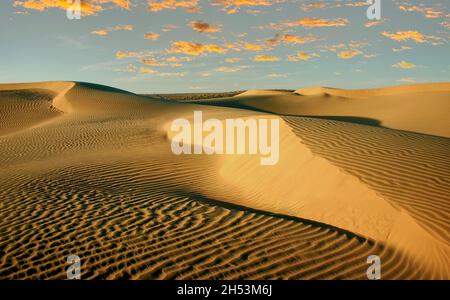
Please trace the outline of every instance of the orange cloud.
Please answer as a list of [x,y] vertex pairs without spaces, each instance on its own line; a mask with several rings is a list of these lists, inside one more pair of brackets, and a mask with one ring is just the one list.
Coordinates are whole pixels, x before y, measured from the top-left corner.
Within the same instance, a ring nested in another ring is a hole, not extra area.
[[300,52],[295,55],[291,55],[288,57],[288,61],[308,61],[316,57],[320,57],[320,55],[313,53]]
[[324,3],[310,3],[306,4],[302,4],[302,10],[306,12],[309,12],[315,9],[321,9],[326,7],[326,4]]
[[393,48],[392,51],[395,52],[399,52],[408,50],[412,49],[411,47],[407,46],[402,46],[399,48]]
[[217,27],[213,27],[208,23],[200,21],[193,21],[195,22],[191,22],[191,28],[196,31],[201,32],[205,32],[209,33],[216,32],[220,32],[221,30],[221,29]]
[[139,53],[135,52],[129,52],[119,51],[117,52],[116,53],[116,58],[118,59],[122,59],[130,57],[139,57],[140,55]]
[[243,47],[245,50],[252,51],[261,51],[265,49],[264,46],[258,44],[250,43],[244,43]]
[[[230,67],[226,67],[222,66],[224,67],[220,67],[215,70],[216,72],[225,73],[233,73],[238,72],[247,68],[248,68],[248,66],[244,66]],[[203,76],[206,77],[208,76]]]
[[370,21],[366,22],[365,27],[369,28],[372,27],[376,26],[382,23],[384,21],[379,20],[377,21]]
[[256,55],[253,60],[257,62],[270,62],[279,61],[280,59],[280,58],[276,56],[260,55]]
[[149,32],[145,34],[144,37],[145,39],[152,40],[158,40],[160,36],[160,34],[152,32]]
[[[335,52],[338,57],[344,59],[350,59],[358,55],[364,54],[363,53],[362,49],[368,46],[369,46],[369,44],[365,42],[351,41],[350,43],[346,44],[342,43],[335,45],[331,45],[319,46],[319,48],[324,49],[321,51],[328,51]],[[364,55],[365,58],[370,58],[375,57],[374,55]]]
[[[370,5],[366,2],[365,2],[359,1],[361,2],[352,2],[344,4],[344,6],[351,7],[361,7]],[[338,8],[341,5],[337,5]]]
[[91,34],[93,34],[101,36],[105,36],[114,31],[131,31],[133,30],[133,26],[131,25],[120,25],[113,27],[109,28],[92,31]]
[[91,34],[93,34],[101,36],[105,36],[109,34],[109,31],[105,30],[95,30],[97,31],[92,31]]
[[156,71],[152,69],[144,67],[139,67],[141,68],[139,70],[141,74],[155,73]]
[[391,66],[395,68],[408,69],[412,69],[416,68],[416,65],[415,64],[404,61],[402,61],[396,64],[395,64]]
[[227,14],[233,14],[237,12],[240,8],[244,6],[248,7],[259,6],[271,6],[273,3],[282,2],[282,0],[214,0],[212,5],[219,5],[223,7],[223,10],[227,11]]
[[188,62],[192,61],[193,59],[190,57],[179,57],[171,56],[167,58],[166,57],[166,61],[171,63]]
[[347,50],[345,51],[341,51],[337,53],[338,57],[339,57],[343,59],[350,59],[356,56],[361,54],[362,53],[358,50]]
[[[34,10],[41,11],[51,8],[66,10],[73,7],[73,4],[65,0],[27,0],[23,1],[15,1],[14,4],[15,7],[21,7]],[[126,9],[130,9],[130,0],[91,0],[90,2],[82,1],[80,6],[81,14],[84,15],[94,15],[106,8],[102,5],[112,4],[115,6],[120,7]]]
[[298,36],[287,34],[286,34],[281,37],[282,41],[287,44],[303,44],[315,41],[317,39],[313,36]]
[[185,41],[176,41],[178,42],[173,42],[171,48],[167,51],[170,53],[181,53],[189,55],[197,56],[206,53],[223,53],[227,51],[226,49],[218,45],[214,44],[206,44],[196,43]]
[[295,21],[289,22],[284,23],[285,26],[291,27],[298,26],[302,26],[306,28],[325,27],[341,27],[346,26],[349,22],[348,20],[343,18],[335,19],[329,19],[307,18],[303,18]]
[[417,43],[426,43],[426,42],[430,43],[434,45],[440,44],[441,38],[433,36],[428,36],[421,33],[417,31],[398,31],[395,33],[383,32],[382,35],[387,37],[393,40],[398,42],[409,41],[413,41]]
[[416,83],[417,81],[410,77],[404,77],[406,78],[402,78],[398,80],[399,82],[412,83]]
[[148,10],[154,12],[165,10],[167,9],[174,10],[178,8],[182,8],[189,12],[197,12],[198,10],[198,0],[162,0],[160,1],[149,1],[148,4],[149,5]]
[[239,58],[229,58],[225,59],[225,62],[230,63],[235,63],[241,61],[241,59]]
[[433,19],[436,18],[440,18],[444,16],[444,13],[434,8],[412,5],[401,5],[400,4],[399,9],[406,12],[417,12],[421,13],[427,18]]
[[158,61],[154,58],[145,58],[141,60],[142,63],[148,66],[165,66],[168,64],[161,62]]

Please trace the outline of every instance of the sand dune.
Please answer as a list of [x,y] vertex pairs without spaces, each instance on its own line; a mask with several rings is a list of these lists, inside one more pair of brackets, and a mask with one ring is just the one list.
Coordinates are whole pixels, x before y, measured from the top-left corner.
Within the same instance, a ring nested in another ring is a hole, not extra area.
[[277,114],[295,116],[311,116],[348,122],[378,126],[439,136],[450,137],[450,123],[447,115],[450,110],[450,83],[430,84],[411,86],[390,87],[383,89],[355,90],[346,90],[326,88],[317,88],[303,89],[292,93],[288,92],[266,91],[252,91],[228,98],[196,101],[196,103],[242,108]]
[[[188,102],[166,101],[94,84],[65,82],[0,85],[0,149],[3,154],[0,158],[0,278],[65,279],[66,257],[70,254],[79,255],[82,261],[82,278],[189,279],[366,279],[367,256],[375,254],[382,258],[382,279],[449,279],[450,152],[449,111],[450,84],[408,86],[355,92],[323,88],[295,91],[249,91],[234,97]],[[174,118],[191,118],[194,110],[202,110],[205,116],[219,119],[272,117],[280,120],[280,162],[273,167],[261,166],[256,155],[210,155],[175,156],[170,150],[171,135],[167,128]]]
[[379,88],[356,90],[349,90],[325,87],[316,87],[300,89],[295,91],[294,93],[305,96],[318,95],[329,95],[341,97],[352,98],[362,98],[382,96],[387,96],[422,93],[447,92],[447,94],[450,89],[450,83],[433,83],[429,84],[418,84],[412,85],[392,86],[383,88]]

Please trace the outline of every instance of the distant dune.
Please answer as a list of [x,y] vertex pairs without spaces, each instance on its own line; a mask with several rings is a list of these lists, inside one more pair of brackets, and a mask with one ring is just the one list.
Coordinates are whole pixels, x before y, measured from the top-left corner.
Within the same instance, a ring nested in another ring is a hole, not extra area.
[[320,87],[303,89],[291,93],[287,91],[248,91],[233,97],[195,102],[201,104],[207,104],[249,109],[282,115],[299,116],[308,116],[370,125],[374,125],[396,129],[446,137],[450,137],[450,123],[447,118],[450,110],[450,83],[411,85],[378,89],[358,90],[346,90]]
[[[0,84],[0,194],[0,279],[65,279],[66,257],[71,254],[79,255],[82,261],[82,278],[183,279],[366,279],[367,257],[374,254],[382,257],[382,279],[450,279],[450,83],[405,86],[363,90],[345,90],[321,87],[291,91],[249,91],[205,99],[205,95],[181,97],[143,96],[101,85],[73,82]],[[168,130],[172,121],[180,117],[192,120],[193,110],[201,110],[206,118],[226,119],[231,118],[269,117],[280,119],[280,162],[274,166],[261,166],[257,155],[173,155],[170,149],[172,135]]]

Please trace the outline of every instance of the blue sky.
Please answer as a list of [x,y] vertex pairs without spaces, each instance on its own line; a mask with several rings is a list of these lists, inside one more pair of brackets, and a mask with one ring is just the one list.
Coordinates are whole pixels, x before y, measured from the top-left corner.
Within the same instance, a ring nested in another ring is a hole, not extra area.
[[381,21],[367,20],[366,11],[368,7],[365,0],[306,1],[294,0],[161,0],[154,1],[126,0],[89,0],[83,1],[81,20],[71,20],[66,17],[67,0],[23,0],[19,1],[1,1],[0,6],[0,83],[57,80],[73,80],[100,83],[140,93],[202,92],[278,88],[296,89],[311,86],[329,86],[345,88],[362,88],[413,83],[450,81],[450,4],[448,0],[424,1],[381,0]]

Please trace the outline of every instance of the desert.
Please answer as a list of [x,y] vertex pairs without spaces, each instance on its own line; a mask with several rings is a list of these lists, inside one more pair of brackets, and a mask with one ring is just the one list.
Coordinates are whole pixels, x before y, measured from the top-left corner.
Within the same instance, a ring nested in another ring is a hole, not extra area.
[[[211,98],[189,96],[187,100],[140,95],[111,87],[83,82],[54,81],[0,85],[0,167],[0,279],[65,279],[68,255],[79,255],[84,279],[366,279],[367,258],[372,255],[380,256],[382,279],[449,279],[450,149],[450,83],[420,84],[361,90],[311,88],[292,91],[257,90]],[[184,118],[193,122],[194,111],[202,111],[204,118],[221,120],[263,118],[279,120],[279,162],[273,165],[260,165],[260,155],[249,154],[177,155],[170,150],[173,136],[169,129],[173,120]]]

